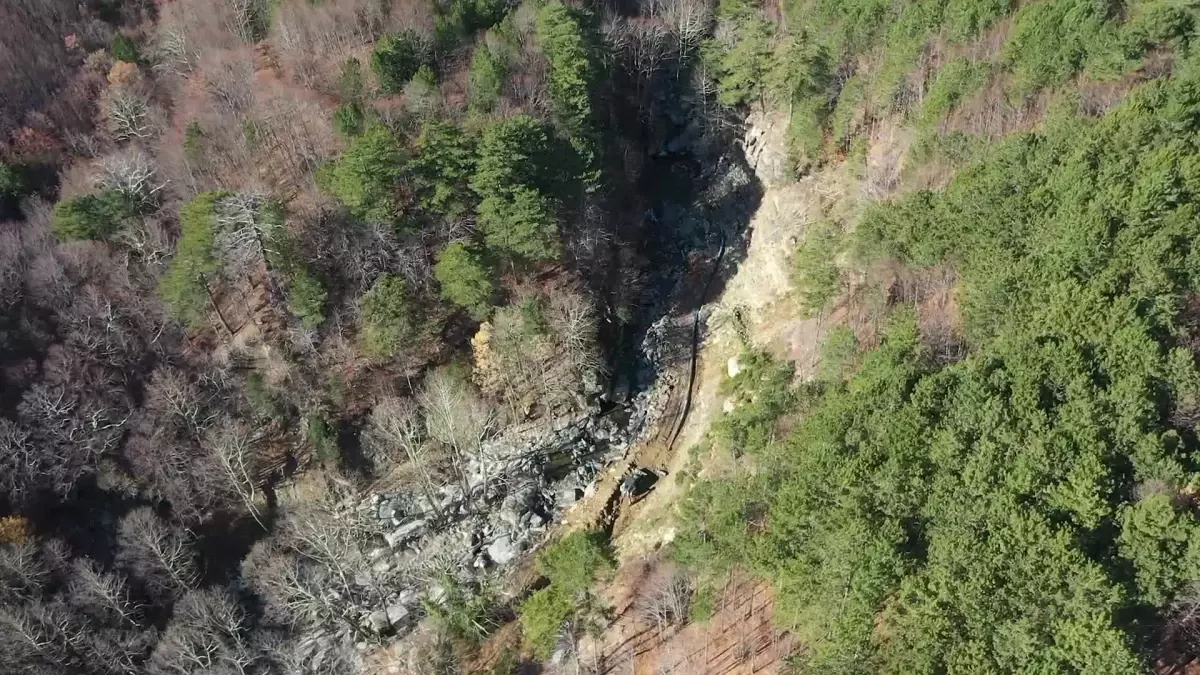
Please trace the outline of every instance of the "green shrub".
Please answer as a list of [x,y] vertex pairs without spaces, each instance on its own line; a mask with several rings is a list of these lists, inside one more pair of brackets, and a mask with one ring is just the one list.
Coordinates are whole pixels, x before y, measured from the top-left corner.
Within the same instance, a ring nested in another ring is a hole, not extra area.
[[1177,4],[1167,1],[1133,3],[1133,15],[1123,30],[1123,41],[1128,51],[1135,54],[1141,54],[1155,48],[1188,47],[1196,29],[1197,14],[1195,9],[1184,4]]
[[0,199],[16,201],[30,193],[31,189],[26,170],[22,165],[0,162]]
[[933,129],[928,129],[916,138],[911,147],[906,170],[914,170],[933,162],[942,162],[952,167],[964,166],[975,160],[989,145],[989,139],[960,132],[939,133]]
[[262,141],[262,127],[259,121],[252,119],[247,119],[242,122],[242,136],[247,149],[253,151],[258,149]]
[[537,556],[538,571],[550,579],[549,585],[530,596],[520,607],[519,615],[526,644],[540,659],[547,659],[568,627],[591,623],[597,611],[596,600],[589,590],[599,575],[612,569],[614,564],[610,547],[602,533],[575,531],[546,546]]
[[338,81],[338,92],[344,103],[362,104],[366,99],[366,83],[361,63],[357,58],[351,57],[344,61]]
[[450,302],[467,310],[474,319],[481,321],[487,318],[492,309],[496,288],[491,272],[483,262],[480,256],[461,242],[455,242],[448,245],[439,255],[434,270],[434,274],[441,288],[442,296]]
[[788,131],[788,141],[789,159],[796,173],[803,173],[820,162],[824,137],[824,121],[828,115],[827,100],[821,97],[811,97],[794,101],[790,106],[792,111]]
[[438,90],[436,72],[428,65],[423,63],[404,88],[405,102],[410,110],[426,116],[433,114],[436,110],[440,99],[440,90]]
[[484,130],[479,146],[477,170],[472,178],[471,187],[482,198],[506,194],[518,187],[529,187],[553,194],[559,188],[564,164],[561,160],[552,130],[546,123],[526,115],[515,115],[492,123]]
[[520,607],[519,614],[524,640],[536,657],[544,660],[550,657],[575,610],[576,606],[571,597],[552,585],[534,593]]
[[550,326],[545,314],[544,299],[538,296],[534,296],[525,299],[516,305],[520,319],[520,333],[524,336],[530,338],[548,335],[550,331]]
[[1089,0],[1044,0],[1046,1],[1026,4],[1017,12],[1009,38],[1004,50],[1004,60],[1015,70],[1017,92],[1028,93],[1041,88],[1060,84],[1081,70],[1091,60],[1102,60],[1112,55],[1106,51],[1119,44],[1116,27],[1112,20],[1114,7]]
[[106,238],[116,233],[125,220],[135,215],[136,211],[125,197],[115,191],[104,192],[84,195],[63,200],[56,204],[53,216],[53,231],[61,240],[88,239],[97,240]]
[[329,424],[320,414],[313,413],[306,416],[305,421],[305,435],[308,441],[313,447],[317,458],[324,463],[336,462],[340,460],[341,454],[335,430]]
[[207,307],[209,303],[208,278],[216,272],[218,267],[213,251],[216,229],[216,204],[229,193],[217,191],[203,192],[182,207],[180,214],[180,236],[175,256],[160,281],[159,289],[170,314],[190,327],[196,328],[202,325],[207,316]]
[[901,5],[898,13],[887,25],[882,36],[882,59],[874,74],[870,99],[876,110],[904,109],[908,104],[906,75],[919,65],[920,58],[926,47],[939,31],[942,19],[942,2],[909,2]]
[[855,75],[846,81],[838,95],[835,106],[829,117],[831,135],[834,140],[843,147],[849,144],[858,127],[865,112],[867,81],[862,75]]
[[508,11],[511,5],[509,0],[451,0],[451,14],[455,23],[462,27],[463,31],[468,35],[488,28],[500,22]]
[[376,44],[371,57],[371,66],[379,81],[381,89],[388,93],[399,93],[421,67],[429,62],[428,48],[422,38],[413,31],[385,34]]
[[921,123],[928,125],[936,124],[946,115],[955,109],[959,104],[986,84],[990,67],[984,63],[978,63],[962,59],[955,59],[947,64],[938,72],[923,101],[918,118]]
[[557,260],[561,254],[557,219],[554,214],[554,203],[534,188],[516,187],[507,195],[486,198],[481,201],[478,213],[478,224],[485,237],[488,246],[495,251],[519,260],[532,261]]
[[443,592],[437,602],[425,598],[422,603],[427,614],[435,620],[443,632],[452,639],[469,646],[477,646],[498,624],[495,615],[499,603],[486,586],[479,588],[470,588],[449,575],[444,575],[438,583]]
[[353,215],[368,221],[386,223],[395,221],[399,215],[401,203],[398,194],[398,187],[404,172],[406,158],[399,140],[385,127],[374,124],[367,127],[360,136],[349,139],[346,149],[337,159],[323,167],[318,176],[319,185],[349,209]]
[[1015,5],[1011,0],[948,0],[944,9],[943,24],[950,39],[957,42],[963,42],[981,34],[999,19],[1010,13]]
[[802,308],[808,315],[813,316],[820,312],[841,291],[842,285],[840,273],[835,263],[839,247],[839,238],[837,226],[826,220],[814,225],[805,236],[798,248],[793,260],[794,281],[797,291],[797,298]]
[[853,330],[846,326],[840,325],[831,328],[821,344],[821,355],[819,367],[819,378],[829,382],[841,382],[853,372],[858,360],[858,342]]
[[521,115],[498,121],[487,128],[480,143],[478,165],[471,182],[472,188],[481,198],[478,208],[478,224],[489,247],[496,252],[518,260],[534,262],[559,258],[560,250],[555,199],[549,195],[561,190],[564,182],[562,160],[554,158],[551,132],[545,124],[526,116]]
[[334,114],[335,129],[345,137],[362,135],[367,123],[366,85],[361,64],[357,59],[352,57],[344,61],[338,83],[338,92],[342,100]]
[[612,570],[615,564],[610,546],[602,532],[574,531],[548,545],[536,557],[538,571],[549,579],[552,585],[569,595],[587,589],[600,574]]
[[796,399],[791,387],[795,367],[789,362],[779,362],[765,352],[744,351],[739,358],[741,370],[737,375],[722,382],[721,391],[734,404],[734,408],[719,419],[713,426],[713,433],[735,457],[751,454],[761,454],[774,437],[776,422],[793,407]]
[[591,95],[596,86],[597,70],[593,50],[578,12],[555,0],[546,4],[539,10],[537,18],[537,39],[550,63],[549,90],[556,115],[573,136],[587,136],[593,134]]
[[1122,557],[1131,561],[1136,572],[1137,585],[1143,598],[1152,605],[1161,606],[1171,599],[1184,584],[1197,579],[1200,574],[1200,522],[1191,514],[1174,504],[1171,494],[1160,492],[1146,497],[1126,506],[1121,515],[1122,528],[1119,544]]
[[385,274],[378,278],[371,288],[362,298],[362,313],[364,348],[365,353],[374,358],[389,359],[400,353],[406,341],[414,337],[417,329],[416,311],[409,299],[406,284],[401,277]]
[[600,180],[599,157],[599,141],[593,115],[591,98],[598,85],[599,61],[590,28],[591,17],[580,9],[571,8],[555,0],[541,7],[537,19],[537,39],[550,63],[548,88],[556,117],[566,130],[569,141],[576,154],[584,183],[589,191],[598,190]]
[[126,35],[119,33],[113,37],[110,47],[110,52],[113,58],[118,61],[137,64],[141,60],[138,48],[136,43],[133,39]]
[[767,512],[768,504],[765,500],[772,494],[772,488],[743,473],[720,480],[700,481],[681,498],[679,508],[679,527],[670,549],[672,556],[688,568],[700,570],[710,576],[748,568],[756,553],[753,528]]
[[201,125],[194,121],[187,124],[184,135],[183,144],[183,149],[185,160],[194,164],[199,164],[203,162],[205,157],[205,140],[206,136]]
[[334,126],[336,131],[344,137],[354,137],[362,134],[366,124],[366,116],[361,106],[357,103],[343,103],[336,108],[334,114]]
[[321,281],[306,270],[300,267],[291,276],[288,291],[288,304],[289,310],[300,322],[305,328],[316,329],[325,319],[324,309],[327,298],[327,292]]
[[20,201],[34,191],[28,168],[24,165],[0,162],[0,220],[15,218],[20,216]]
[[764,87],[775,100],[783,103],[814,97],[824,98],[830,89],[833,73],[833,64],[825,46],[804,36],[788,36],[778,42],[767,64],[768,69],[764,76]]
[[715,589],[710,585],[702,584],[696,589],[689,606],[688,623],[703,623],[712,618],[716,612],[718,600]]
[[487,113],[492,111],[499,102],[504,83],[507,77],[508,64],[506,60],[488,47],[486,42],[481,41],[476,47],[473,56],[469,76],[468,104],[471,110],[477,113]]
[[280,418],[283,414],[283,410],[275,395],[260,374],[256,372],[251,372],[246,379],[243,393],[252,410],[257,417],[266,420],[272,420]]
[[744,105],[761,99],[763,92],[763,84],[772,65],[771,27],[767,22],[754,17],[737,25],[735,42],[728,47],[714,40],[706,42],[703,53],[710,69],[715,73],[718,87],[718,100],[724,105],[731,106]]
[[409,167],[416,182],[421,206],[430,212],[450,218],[461,217],[473,207],[469,186],[477,164],[477,153],[474,140],[451,123],[440,121],[429,121],[424,124],[415,144],[415,155]]

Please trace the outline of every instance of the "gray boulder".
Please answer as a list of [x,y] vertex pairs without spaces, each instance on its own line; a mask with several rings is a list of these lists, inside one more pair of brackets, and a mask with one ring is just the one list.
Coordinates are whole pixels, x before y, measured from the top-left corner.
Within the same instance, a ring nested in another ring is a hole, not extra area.
[[509,535],[503,535],[487,546],[486,551],[493,563],[501,566],[506,564],[514,558],[518,552]]

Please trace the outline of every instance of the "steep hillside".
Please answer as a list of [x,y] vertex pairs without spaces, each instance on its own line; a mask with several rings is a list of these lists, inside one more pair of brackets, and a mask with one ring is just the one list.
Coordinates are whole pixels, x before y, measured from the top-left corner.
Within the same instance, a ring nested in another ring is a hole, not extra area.
[[[816,3],[789,6],[780,19],[744,6],[722,6],[718,13],[731,32],[717,58],[721,95],[784,111],[757,118],[746,143],[750,160],[765,146],[763,203],[748,229],[748,255],[712,312],[700,372],[695,444],[673,462],[676,480],[692,488],[638,504],[647,518],[617,539],[630,564],[666,542],[662,555],[691,571],[671,602],[710,601],[730,573],[752,573],[771,583],[776,636],[749,649],[744,664],[768,655],[779,638],[796,645],[790,667],[802,672],[1175,672],[1196,660],[1197,513],[1192,404],[1196,368],[1192,322],[1194,216],[1189,181],[1196,68],[1189,46],[1195,19],[1187,8],[1150,3],[1110,9],[1046,1],[1011,10],[916,4],[865,9]],[[643,646],[645,663],[659,662],[673,646],[672,630]],[[781,145],[804,177],[794,183],[777,175]],[[621,628],[626,634],[654,624],[652,612]],[[728,663],[692,663],[693,672],[723,672]],[[788,32],[762,30],[777,20]]]

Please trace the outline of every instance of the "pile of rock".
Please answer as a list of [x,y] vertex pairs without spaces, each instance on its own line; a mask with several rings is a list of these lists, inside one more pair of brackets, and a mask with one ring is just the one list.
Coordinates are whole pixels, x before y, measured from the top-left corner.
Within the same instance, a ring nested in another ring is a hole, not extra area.
[[[379,545],[368,553],[370,570],[363,580],[379,597],[360,621],[363,628],[378,635],[407,631],[421,614],[421,600],[437,601],[445,591],[440,586],[448,576],[467,588],[541,544],[551,524],[559,520],[570,506],[594,492],[597,478],[604,469],[625,457],[629,448],[645,438],[664,413],[671,385],[660,377],[657,386],[642,392],[624,406],[597,406],[585,412],[543,423],[517,426],[487,441],[466,463],[463,482],[444,485],[431,496],[416,488],[375,494],[349,507],[356,517],[372,522],[371,529],[379,532]],[[651,355],[656,337],[646,336]]]

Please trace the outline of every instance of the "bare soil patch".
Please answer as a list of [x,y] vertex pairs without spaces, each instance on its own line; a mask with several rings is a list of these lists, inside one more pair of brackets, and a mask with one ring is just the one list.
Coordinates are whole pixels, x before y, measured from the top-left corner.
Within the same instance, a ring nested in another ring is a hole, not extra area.
[[655,558],[624,566],[607,592],[607,598],[617,613],[617,619],[602,638],[600,644],[599,672],[615,675],[769,675],[783,671],[784,659],[793,649],[791,634],[773,628],[773,596],[766,583],[741,574],[730,575],[717,592],[716,611],[707,621],[667,627],[658,626],[644,617],[638,601],[674,570],[672,564]]

